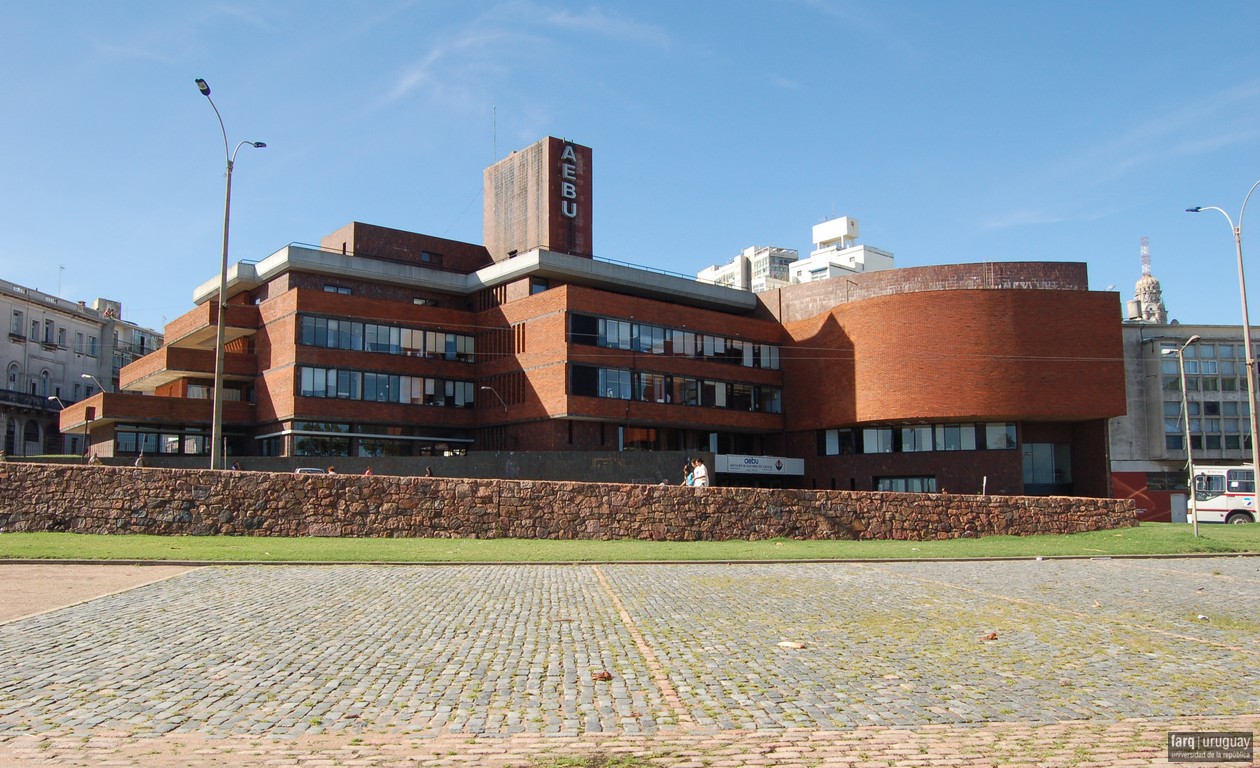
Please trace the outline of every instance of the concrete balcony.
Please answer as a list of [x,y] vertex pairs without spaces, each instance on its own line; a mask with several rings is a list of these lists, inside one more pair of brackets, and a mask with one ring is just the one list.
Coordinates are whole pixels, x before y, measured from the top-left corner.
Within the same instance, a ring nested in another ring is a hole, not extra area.
[[[172,347],[213,350],[217,331],[218,303],[208,300],[166,325],[165,330],[166,347]],[[225,343],[254,334],[260,325],[260,315],[257,306],[241,304],[228,304],[225,315]]]
[[[163,385],[185,378],[202,379],[213,378],[215,358],[212,342],[209,349],[166,346],[122,368],[119,375],[119,389],[143,392],[152,392]],[[255,355],[230,353],[225,356],[225,380],[251,381],[257,376],[257,364]]]
[[[60,432],[67,434],[81,434],[118,422],[133,424],[172,425],[211,425],[213,404],[211,400],[152,396],[129,393],[98,393],[87,399],[67,406],[60,415]],[[252,426],[255,419],[254,404],[238,401],[226,401],[224,405],[224,425]]]

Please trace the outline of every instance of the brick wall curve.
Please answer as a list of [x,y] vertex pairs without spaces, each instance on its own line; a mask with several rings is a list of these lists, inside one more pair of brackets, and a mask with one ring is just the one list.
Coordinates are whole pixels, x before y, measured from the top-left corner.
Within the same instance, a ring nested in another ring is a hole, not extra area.
[[1086,420],[1117,416],[1125,412],[1123,356],[1113,293],[1025,289],[921,291],[877,297],[838,306],[813,318],[785,325],[790,339],[782,355],[789,429],[807,429],[868,422],[968,420]]
[[11,463],[0,466],[0,531],[62,531],[103,534],[513,538],[683,541],[775,538],[921,540],[1004,534],[1066,533],[1136,526],[1136,510],[1131,500],[1064,497],[983,496],[680,486],[347,475],[320,476],[254,472]]

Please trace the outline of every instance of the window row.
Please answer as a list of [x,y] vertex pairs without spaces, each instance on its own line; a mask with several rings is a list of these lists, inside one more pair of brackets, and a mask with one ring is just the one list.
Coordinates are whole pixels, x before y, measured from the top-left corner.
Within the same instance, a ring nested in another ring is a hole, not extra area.
[[474,382],[325,368],[302,366],[300,370],[300,396],[448,407],[473,407],[476,388]]
[[877,477],[875,490],[890,492],[933,493],[937,492],[936,480],[935,476],[905,476],[903,477]]
[[[43,331],[41,336],[41,326],[38,318],[30,321],[29,335],[24,337],[32,342],[63,348],[67,348],[67,328],[55,326],[52,320],[45,319],[43,323]],[[76,331],[74,353],[98,356],[99,340],[97,336],[87,335]],[[10,330],[12,336],[24,336],[24,311],[13,309]]]
[[204,455],[209,454],[210,436],[195,428],[189,428],[179,432],[165,432],[133,431],[121,426],[116,433],[115,452],[119,454]]
[[[1219,416],[1249,418],[1250,412],[1247,401],[1205,401],[1191,401],[1187,403],[1187,408],[1191,416]],[[1176,418],[1180,416],[1180,401],[1164,401],[1164,418]]]
[[[1190,442],[1192,451],[1215,450],[1250,451],[1251,445],[1250,435],[1245,431],[1241,434],[1192,434]],[[1167,450],[1180,451],[1185,450],[1185,444],[1184,433],[1173,434],[1169,433],[1165,435],[1165,446]]]
[[780,388],[743,383],[698,379],[692,377],[575,365],[570,370],[570,394],[575,395],[732,409],[768,413],[782,413],[782,392]]
[[[1184,364],[1186,376],[1199,375],[1223,375],[1228,376],[1245,375],[1246,371],[1245,362],[1230,360],[1195,360],[1185,359]],[[1180,372],[1178,361],[1174,358],[1170,359],[1166,358],[1161,361],[1161,372],[1166,375],[1179,376]]]
[[[1246,391],[1245,380],[1240,388],[1238,377],[1221,377],[1201,375],[1186,378],[1186,391],[1218,392],[1217,391],[1229,392]],[[1162,389],[1166,392],[1180,392],[1180,381],[1179,376],[1163,376]],[[1245,374],[1245,370],[1241,373]]]
[[[1182,355],[1186,363],[1186,372],[1190,373],[1191,360],[1229,359],[1245,361],[1246,357],[1245,353],[1246,345],[1241,343],[1209,343],[1201,341],[1185,347]],[[1160,343],[1161,350],[1176,351],[1181,345],[1177,343],[1165,341]],[[1173,367],[1173,372],[1176,372],[1177,362],[1175,356],[1170,356]],[[1239,368],[1245,371],[1245,364],[1240,363]],[[1169,359],[1164,360],[1166,370]]]
[[673,355],[775,370],[780,368],[780,349],[778,345],[759,343],[635,322],[577,314],[570,315],[570,343],[594,346],[660,355]]
[[[466,445],[472,442],[465,432],[436,430],[426,427],[421,431],[396,425],[353,423],[296,421],[291,424],[292,438],[292,456],[349,456],[372,457],[438,455],[464,452]],[[265,439],[267,455],[283,455],[285,437],[273,434]]]
[[472,362],[475,355],[475,341],[472,335],[442,332],[319,317],[302,316],[300,326],[300,343],[307,346],[347,350],[377,352]]
[[[1247,421],[1243,419],[1233,418],[1199,418],[1191,417],[1189,423],[1189,431],[1193,434],[1197,433],[1238,434],[1249,429]],[[1184,422],[1180,419],[1164,419],[1164,430],[1166,434],[1173,434],[1183,432]]]
[[949,424],[921,425],[893,428],[837,429],[819,430],[818,435],[818,455],[830,455],[975,450],[1008,450],[1017,448],[1016,425],[1012,423],[992,423],[988,424]]
[[[1216,433],[1235,434],[1249,430],[1248,421],[1251,413],[1247,401],[1196,401],[1187,403],[1190,433]],[[1163,407],[1164,423],[1164,433],[1169,434],[1183,433],[1185,422],[1182,417],[1180,401],[1164,401]]]

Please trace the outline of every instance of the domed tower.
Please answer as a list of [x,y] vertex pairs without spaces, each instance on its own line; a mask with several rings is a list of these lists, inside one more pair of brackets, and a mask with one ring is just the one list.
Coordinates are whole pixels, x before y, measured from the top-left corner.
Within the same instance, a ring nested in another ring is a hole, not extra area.
[[1138,302],[1140,310],[1140,319],[1147,322],[1164,324],[1168,322],[1166,309],[1162,297],[1162,290],[1159,280],[1152,276],[1151,271],[1149,246],[1147,237],[1141,237],[1141,251],[1142,277],[1136,282],[1134,301]]

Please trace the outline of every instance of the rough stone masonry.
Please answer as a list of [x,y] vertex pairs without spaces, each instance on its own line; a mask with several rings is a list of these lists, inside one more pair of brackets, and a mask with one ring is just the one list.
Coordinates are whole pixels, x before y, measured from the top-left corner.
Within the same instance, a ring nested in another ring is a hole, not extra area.
[[260,472],[0,463],[0,530],[120,534],[375,537],[451,537],[686,541],[776,538],[924,540],[979,536],[1084,532],[1138,525],[1132,500],[1066,497],[1027,497],[715,487],[699,488],[659,485],[344,475],[300,475]]

